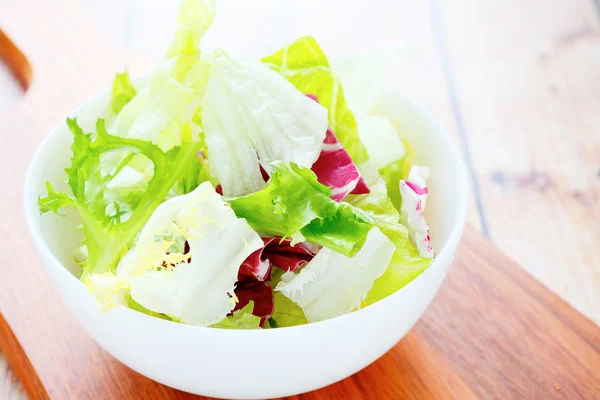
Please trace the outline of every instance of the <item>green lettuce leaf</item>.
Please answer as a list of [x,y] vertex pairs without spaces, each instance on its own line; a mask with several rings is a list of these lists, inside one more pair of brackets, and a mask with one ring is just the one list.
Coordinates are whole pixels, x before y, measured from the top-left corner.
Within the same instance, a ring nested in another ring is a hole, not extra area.
[[231,206],[238,217],[245,218],[256,231],[285,238],[292,237],[293,240],[304,240],[324,246],[351,257],[361,248],[372,225],[362,211],[346,203],[338,203],[330,198],[330,188],[319,183],[315,175],[310,169],[300,167],[293,163],[274,162],[270,165],[275,169],[268,184],[260,191],[247,196],[229,199]]
[[[361,168],[361,174],[371,190],[370,194],[360,195],[350,195],[346,199],[350,204],[366,212],[373,224],[379,228],[395,246],[395,251],[384,274],[376,280],[366,299],[364,304],[371,304],[384,298],[400,289],[410,282],[431,264],[432,260],[421,256],[416,246],[410,241],[408,229],[400,223],[400,214],[393,201],[393,197],[388,196],[388,181],[378,174],[374,166],[367,163]],[[398,179],[394,185],[399,186]],[[407,162],[404,158],[401,162]],[[398,197],[400,196],[398,188]]]
[[261,318],[253,315],[252,313],[254,306],[254,302],[250,301],[245,307],[232,313],[232,315],[223,319],[223,320],[216,324],[211,325],[210,328],[231,329],[260,329],[260,324]]
[[266,64],[286,78],[302,93],[315,95],[321,105],[327,108],[330,128],[344,147],[354,162],[359,165],[368,160],[368,154],[358,136],[358,129],[356,120],[348,106],[339,80],[334,74],[325,55],[313,37],[308,36],[299,39],[262,60]]
[[166,320],[171,320],[173,319],[164,314],[154,312],[144,307],[138,303],[132,298],[130,293],[128,292],[125,297],[126,304],[128,308],[132,309],[141,313],[154,317]]
[[274,292],[274,311],[272,316],[268,321],[271,327],[287,327],[308,324],[307,320],[302,308],[280,292]]
[[403,140],[404,148],[406,149],[406,153],[403,158],[388,164],[380,168],[379,169],[379,173],[385,182],[389,197],[393,203],[395,208],[399,211],[402,203],[402,200],[400,192],[399,184],[401,180],[406,180],[414,159],[414,154],[406,141]]
[[372,304],[386,297],[400,289],[409,283],[428,267],[430,266],[433,260],[429,258],[425,258],[420,255],[418,250],[410,240],[408,234],[408,230],[402,224],[393,224],[386,222],[378,222],[376,225],[388,238],[397,247],[384,274],[376,280],[364,303],[367,304]]
[[128,103],[136,96],[136,91],[131,82],[128,73],[124,72],[125,73],[118,73],[115,78],[113,82],[111,94],[111,98],[109,106],[109,111],[115,115],[117,115],[127,103]]
[[[110,271],[114,272],[119,261],[135,237],[150,217],[153,211],[163,202],[169,191],[179,180],[187,174],[191,164],[197,162],[195,158],[198,148],[197,144],[187,142],[166,152],[146,141],[113,136],[106,131],[103,120],[98,119],[95,134],[85,134],[74,119],[68,119],[67,123],[74,136],[72,148],[73,154],[71,165],[66,171],[72,195],[54,191],[48,182],[48,196],[39,199],[39,206],[42,213],[50,211],[58,213],[60,208],[70,205],[74,206],[81,217],[84,236],[89,256],[83,265],[82,280],[92,272],[101,274]],[[135,208],[124,219],[124,211],[113,204],[111,208],[102,193],[119,172],[134,158],[126,155],[113,171],[105,172],[103,168],[102,157],[111,152],[126,152],[143,155],[151,161],[153,168],[153,174],[145,191],[138,192],[134,197]]]
[[193,54],[197,52],[200,42],[206,31],[210,26],[215,14],[215,3],[211,0],[182,0],[179,9],[177,20],[175,36],[166,53],[165,59],[169,59],[184,54]]

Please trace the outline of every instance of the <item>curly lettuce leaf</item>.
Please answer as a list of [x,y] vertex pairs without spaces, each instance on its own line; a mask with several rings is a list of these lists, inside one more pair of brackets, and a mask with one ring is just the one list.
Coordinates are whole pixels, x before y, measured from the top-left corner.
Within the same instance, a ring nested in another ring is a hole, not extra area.
[[262,59],[262,62],[278,72],[294,85],[299,91],[305,94],[311,94],[317,97],[320,104],[327,108],[330,128],[342,144],[354,162],[359,165],[368,160],[369,156],[358,135],[357,122],[346,101],[342,87],[339,80],[334,74],[325,55],[313,37],[308,36],[299,39],[269,56]]
[[314,259],[310,262],[297,274],[293,274],[286,279],[286,275],[282,275],[282,280],[275,289],[293,301],[300,306],[309,322],[315,322],[345,314],[359,308],[373,286],[374,282],[384,273],[395,250],[394,244],[377,228],[373,228],[369,233],[365,244],[353,258],[349,258],[332,250],[325,248],[318,252]]
[[300,167],[292,163],[276,162],[271,165],[275,168],[270,180],[263,189],[253,194],[228,200],[238,217],[246,219],[254,229],[260,232],[284,238],[290,238],[294,241],[306,241],[328,247],[348,256],[352,256],[360,249],[369,231],[373,226],[360,210],[344,202],[338,203],[331,199],[329,188],[319,183],[315,175],[310,169]]
[[209,182],[205,182],[191,193],[169,199],[158,206],[142,230],[134,248],[126,254],[120,262],[116,274],[93,274],[87,277],[86,282],[91,291],[105,304],[111,302],[120,291],[128,289],[133,299],[147,310],[167,315],[184,323],[201,326],[208,326],[220,321],[235,308],[234,291],[240,265],[251,253],[263,246],[262,240],[246,221],[237,218],[232,210],[223,201]]
[[[72,148],[73,154],[71,165],[66,171],[72,195],[62,192],[55,192],[48,182],[48,195],[39,199],[39,206],[42,213],[50,211],[58,213],[60,208],[70,205],[74,207],[81,217],[85,243],[87,245],[88,257],[83,264],[82,279],[91,273],[114,272],[122,255],[128,248],[135,237],[148,220],[153,212],[163,201],[172,187],[187,174],[190,167],[196,160],[197,145],[189,142],[165,152],[151,143],[142,140],[118,137],[111,135],[106,131],[103,120],[98,119],[95,134],[85,134],[74,119],[68,119],[67,123],[74,136]],[[105,154],[120,151],[144,156],[152,162],[153,173],[145,191],[134,194],[136,206],[125,221],[121,208],[107,202],[102,193],[107,186],[133,157],[127,155],[113,172],[104,172],[102,158]]]
[[202,119],[205,139],[210,156],[211,173],[219,180],[225,196],[232,197],[244,195],[259,191],[264,185],[258,162],[269,172],[269,164],[274,161],[293,162],[301,166],[310,167],[318,159],[327,128],[327,111],[320,105],[298,91],[289,82],[260,62],[249,60],[236,60],[223,55],[216,60],[207,86],[202,109]]

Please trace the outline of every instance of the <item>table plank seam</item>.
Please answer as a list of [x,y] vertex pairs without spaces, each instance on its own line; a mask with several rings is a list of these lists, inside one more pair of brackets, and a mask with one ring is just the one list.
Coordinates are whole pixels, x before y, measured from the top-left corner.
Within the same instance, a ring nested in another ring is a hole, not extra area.
[[438,0],[430,0],[430,10],[437,48],[440,58],[440,62],[448,90],[448,95],[450,102],[453,116],[456,123],[458,134],[463,152],[465,164],[471,179],[471,188],[474,194],[477,211],[481,226],[482,231],[487,238],[491,239],[490,231],[487,221],[483,203],[480,192],[478,179],[474,168],[464,122],[461,110],[460,102],[458,98],[454,76],[451,68],[449,51],[446,42],[442,27]]

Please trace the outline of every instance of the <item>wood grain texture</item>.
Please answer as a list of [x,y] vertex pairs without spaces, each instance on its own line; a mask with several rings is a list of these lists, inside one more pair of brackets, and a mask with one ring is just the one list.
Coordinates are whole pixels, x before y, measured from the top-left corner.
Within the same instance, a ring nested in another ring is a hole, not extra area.
[[455,80],[456,96],[464,122],[464,131],[471,149],[471,157],[490,236],[496,245],[520,263],[536,278],[598,324],[600,320],[600,158],[600,20],[593,0],[545,0],[496,2],[472,0],[445,1],[433,0],[439,10],[441,30],[448,49],[449,67]]
[[[13,399],[24,398],[23,388],[33,398],[47,400],[48,396],[27,356],[24,353],[18,341],[2,314],[0,314],[0,345],[2,361],[0,361],[0,366],[2,366],[10,364],[15,372],[19,382],[14,379],[6,379],[1,382],[0,391],[0,399]],[[9,376],[6,374],[0,374],[0,376]],[[4,368],[0,367],[2,373]]]

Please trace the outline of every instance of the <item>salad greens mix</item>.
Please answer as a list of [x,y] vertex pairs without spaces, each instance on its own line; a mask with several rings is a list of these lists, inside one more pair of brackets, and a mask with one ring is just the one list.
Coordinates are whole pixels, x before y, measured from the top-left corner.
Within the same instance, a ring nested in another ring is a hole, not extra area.
[[105,309],[121,305],[155,317],[193,325],[232,329],[272,328],[299,325],[335,317],[376,302],[403,287],[426,268],[434,257],[423,212],[426,205],[428,168],[412,164],[412,153],[391,121],[356,107],[354,114],[348,104],[359,104],[361,99],[347,99],[339,79],[314,37],[304,37],[261,60],[237,60],[221,50],[205,54],[198,47],[216,12],[213,1],[182,0],[175,36],[160,67],[143,87],[133,84],[126,72],[115,76],[109,103],[92,132],[84,132],[75,118],[66,120],[73,137],[71,166],[65,169],[69,191],[57,191],[47,182],[47,194],[39,198],[40,211],[58,213],[70,206],[80,215],[83,241],[76,257],[81,267],[81,279]]

